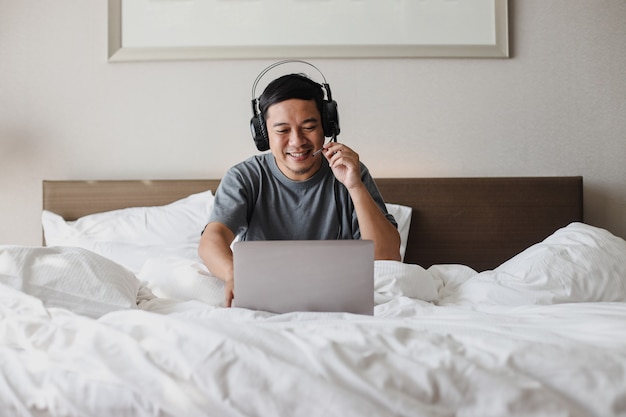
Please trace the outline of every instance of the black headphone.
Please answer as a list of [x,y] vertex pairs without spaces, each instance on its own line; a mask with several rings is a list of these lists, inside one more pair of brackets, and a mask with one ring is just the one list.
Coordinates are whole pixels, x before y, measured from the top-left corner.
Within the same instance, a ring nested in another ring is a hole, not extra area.
[[270,65],[259,74],[254,82],[252,89],[252,106],[253,116],[250,123],[251,133],[256,146],[259,151],[265,151],[269,149],[269,139],[265,120],[259,108],[259,99],[256,95],[256,88],[258,83],[267,72],[276,67],[288,63],[301,63],[309,66],[315,69],[322,77],[323,83],[319,84],[305,77],[304,79],[321,88],[325,91],[325,99],[322,104],[321,115],[323,131],[325,137],[332,137],[332,141],[336,141],[336,137],[340,132],[337,104],[332,98],[330,87],[321,71],[312,64],[301,60],[284,60]]

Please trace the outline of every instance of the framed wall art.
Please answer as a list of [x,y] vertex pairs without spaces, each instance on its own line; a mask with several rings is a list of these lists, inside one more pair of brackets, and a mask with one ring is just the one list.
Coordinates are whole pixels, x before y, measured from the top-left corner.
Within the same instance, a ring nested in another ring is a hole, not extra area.
[[108,0],[109,61],[208,59],[288,58],[373,58],[456,57],[505,58],[509,56],[508,35],[508,0],[207,0]]

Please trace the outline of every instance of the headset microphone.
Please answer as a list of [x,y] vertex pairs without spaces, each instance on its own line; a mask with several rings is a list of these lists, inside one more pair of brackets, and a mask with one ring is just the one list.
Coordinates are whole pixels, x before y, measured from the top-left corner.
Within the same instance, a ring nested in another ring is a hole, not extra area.
[[308,62],[300,60],[285,60],[274,63],[263,70],[257,77],[254,82],[252,89],[252,101],[251,101],[253,116],[250,123],[251,133],[254,141],[259,151],[265,151],[269,149],[269,138],[265,121],[259,106],[259,99],[256,95],[256,91],[257,85],[264,75],[272,69],[278,66],[289,63],[301,63],[309,66],[315,69],[322,77],[323,83],[319,84],[314,81],[304,78],[324,90],[326,96],[322,103],[321,116],[322,125],[325,137],[332,137],[331,141],[336,141],[336,137],[340,132],[337,104],[332,98],[330,87],[321,71],[315,66]]

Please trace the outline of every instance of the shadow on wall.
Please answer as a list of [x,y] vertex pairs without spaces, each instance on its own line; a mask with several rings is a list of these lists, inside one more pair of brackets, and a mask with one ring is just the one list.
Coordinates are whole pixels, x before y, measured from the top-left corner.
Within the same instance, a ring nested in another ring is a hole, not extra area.
[[45,142],[45,138],[38,137],[25,129],[11,128],[4,128],[0,130],[0,183],[10,181],[12,184],[26,173],[40,173],[52,160]]
[[[609,187],[596,183],[584,181],[583,195],[584,201],[584,221],[589,224],[606,229],[617,236],[626,239],[626,195],[622,194],[616,196],[615,190],[616,186],[612,191]],[[613,226],[608,225],[608,221],[612,222]]]

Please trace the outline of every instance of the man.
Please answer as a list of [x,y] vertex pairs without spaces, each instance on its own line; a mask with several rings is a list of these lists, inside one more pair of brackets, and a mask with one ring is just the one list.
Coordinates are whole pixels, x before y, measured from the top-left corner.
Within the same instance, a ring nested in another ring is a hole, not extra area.
[[[232,243],[237,236],[243,240],[271,240],[366,239],[374,241],[375,259],[400,260],[400,239],[394,217],[387,213],[384,202],[367,168],[360,162],[358,154],[344,144],[332,141],[325,144],[325,137],[338,134],[338,121],[328,84],[321,85],[300,74],[291,74],[277,78],[268,85],[258,100],[258,110],[252,120],[253,136],[260,151],[269,147],[270,152],[254,156],[232,167],[222,179],[214,200],[214,208],[200,241],[199,254],[210,272],[225,282],[225,305],[230,307],[234,294]],[[321,259],[317,262],[333,262]],[[327,100],[323,99],[325,88]]]

